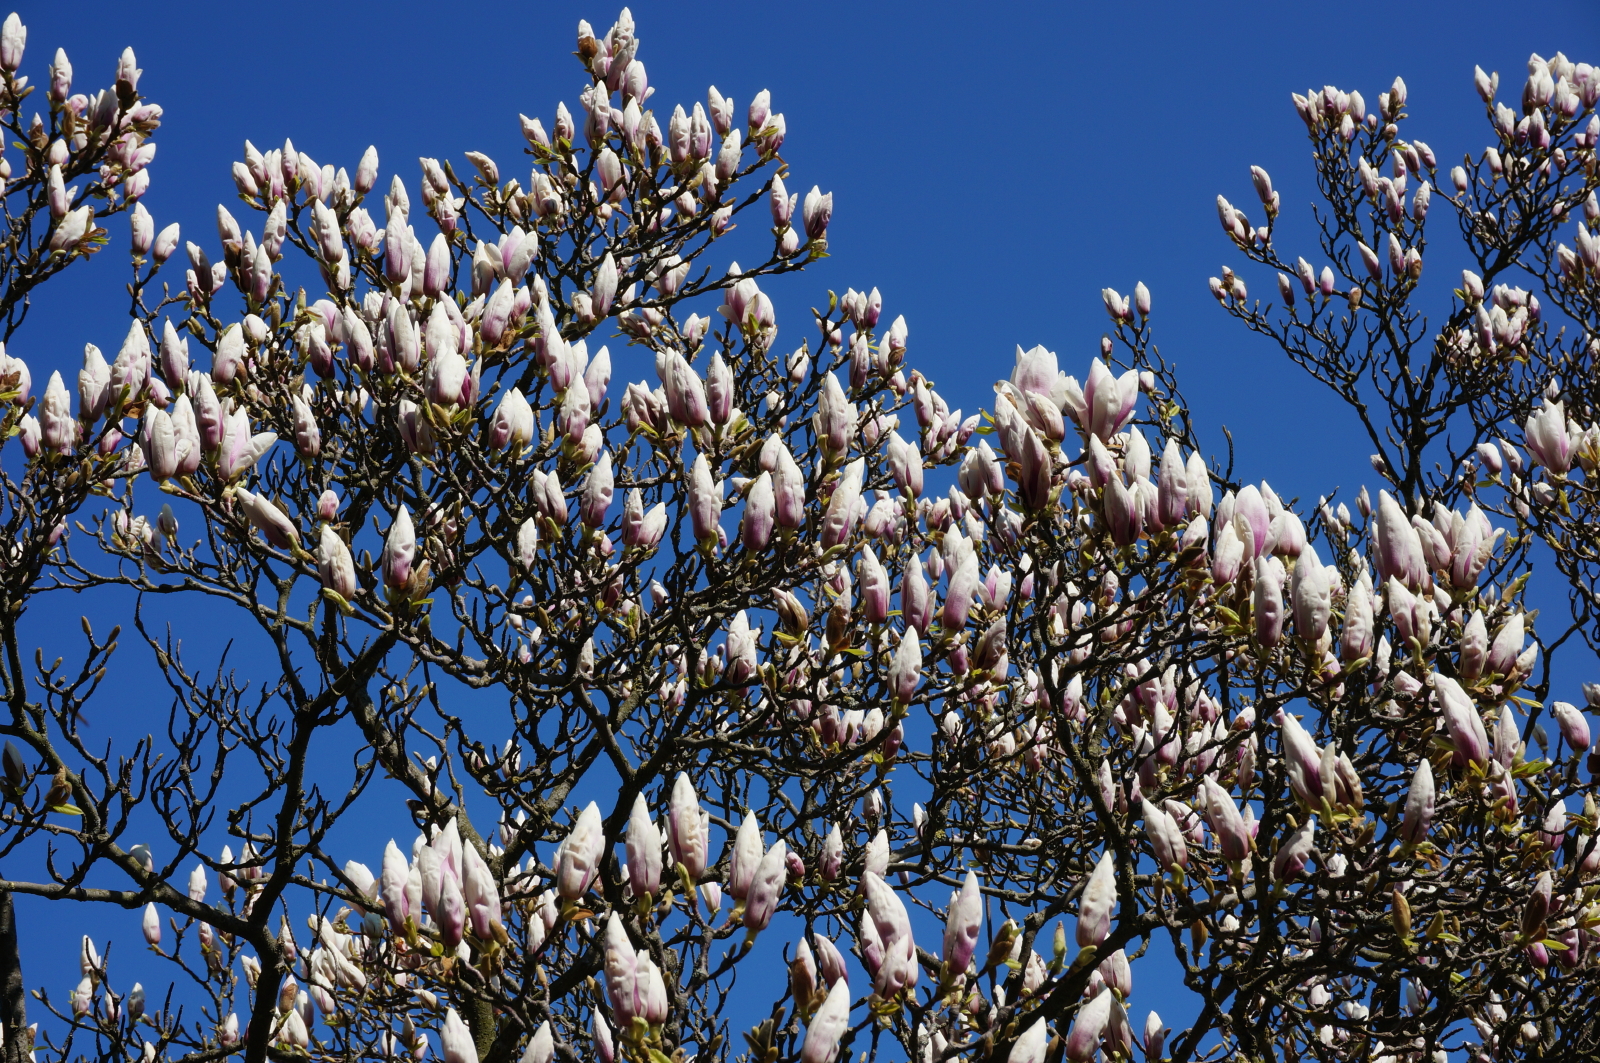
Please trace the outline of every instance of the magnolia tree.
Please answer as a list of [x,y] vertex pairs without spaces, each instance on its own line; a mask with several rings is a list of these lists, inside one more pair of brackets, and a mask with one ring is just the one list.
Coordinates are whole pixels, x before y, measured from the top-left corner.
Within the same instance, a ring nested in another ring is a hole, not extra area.
[[[480,152],[385,179],[372,148],[350,170],[247,144],[216,237],[185,241],[141,206],[158,117],[126,52],[114,88],[86,97],[58,51],[45,106],[25,122],[24,29],[14,14],[0,33],[0,112],[18,145],[5,163],[3,517],[4,824],[0,964],[5,1059],[442,1058],[450,1062],[903,1059],[1574,1059],[1600,1052],[1600,837],[1583,692],[1556,689],[1551,658],[1563,644],[1592,666],[1600,559],[1600,254],[1595,69],[1536,56],[1516,108],[1479,72],[1490,145],[1441,178],[1433,150],[1405,136],[1405,84],[1366,101],[1332,86],[1298,97],[1321,194],[1315,248],[1279,248],[1271,178],[1252,170],[1265,224],[1218,200],[1242,267],[1210,282],[1221,305],[1350,402],[1372,446],[1376,493],[1302,507],[1212,461],[1152,334],[1150,292],[1103,293],[1113,328],[1072,377],[1038,346],[966,417],[907,361],[908,326],[872,292],[830,296],[784,339],[764,281],[824,254],[832,197],[788,192],[784,121],[767,96],[656,105],[627,11],[601,36],[579,23],[580,109],[520,120],[528,157],[519,173]],[[112,361],[91,345],[77,377],[35,382],[15,330],[30,288],[105,243],[95,220],[121,211],[132,224],[131,328]],[[142,911],[145,954],[82,939],[80,983],[25,995],[11,904],[57,901]],[[169,689],[165,716],[146,703],[150,736],[121,747],[92,726],[121,630],[99,631],[119,608]],[[1454,219],[1463,285],[1427,325],[1417,298],[1429,214]],[[62,589],[91,602],[81,652],[49,664],[29,619],[34,596]],[[1193,1018],[1171,1031],[1151,1007],[1158,988],[1150,953],[1191,995]],[[1569,618],[1524,606],[1534,562],[1571,593]],[[235,657],[183,644],[219,626],[240,642]],[[420,833],[382,840],[407,815]]]

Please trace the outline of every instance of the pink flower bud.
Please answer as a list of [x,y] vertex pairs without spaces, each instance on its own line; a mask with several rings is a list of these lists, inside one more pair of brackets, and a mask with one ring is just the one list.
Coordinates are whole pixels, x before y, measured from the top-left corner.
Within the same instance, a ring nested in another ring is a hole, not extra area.
[[590,802],[581,812],[569,833],[558,848],[555,860],[555,883],[558,894],[565,899],[575,900],[585,894],[599,869],[599,862],[605,850],[605,838],[601,814],[596,803]]
[[808,1025],[801,1052],[801,1063],[833,1063],[838,1054],[840,1040],[849,1026],[851,999],[847,981],[841,978],[834,982]]
[[1571,468],[1574,445],[1569,429],[1563,402],[1547,401],[1527,418],[1524,428],[1525,444],[1535,464],[1544,466],[1556,477],[1564,476]]
[[591,528],[597,528],[603,525],[614,495],[614,476],[610,452],[603,452],[591,470],[580,500],[580,518],[585,525]]
[[381,567],[386,585],[397,590],[404,589],[410,580],[416,547],[415,531],[409,511],[403,504],[398,510],[386,536],[381,558]]
[[983,916],[983,901],[980,881],[975,872],[969,870],[960,891],[952,894],[946,922],[943,944],[943,957],[946,971],[952,975],[965,972],[972,958],[982,928]]
[[1489,671],[1510,677],[1516,670],[1519,656],[1522,652],[1525,638],[1525,615],[1519,612],[1507,620],[1496,632],[1487,657]]
[[892,659],[888,676],[890,688],[897,704],[908,705],[912,700],[921,681],[922,656],[919,638],[916,629],[908,626]]
[[698,881],[705,874],[707,857],[709,816],[700,808],[698,795],[688,776],[680,772],[676,779],[669,804],[668,827],[668,842],[674,862],[684,865],[692,881]]
[[860,500],[864,470],[864,459],[857,459],[848,465],[834,487],[832,496],[822,522],[820,542],[825,551],[848,541],[857,519],[857,504]]
[[39,420],[31,415],[24,415],[20,420],[18,427],[18,438],[26,457],[31,459],[37,456],[41,449],[42,437],[42,430]]
[[668,408],[673,419],[690,428],[699,427],[707,423],[710,415],[705,389],[699,377],[680,353],[674,352],[665,357],[662,381],[667,399]]
[[761,859],[750,881],[744,916],[744,924],[748,931],[758,932],[766,928],[777,908],[785,884],[787,872],[787,845],[779,838]]
[[1302,874],[1313,850],[1316,824],[1316,818],[1313,814],[1280,845],[1272,864],[1272,879],[1281,883],[1293,881]]
[[1104,988],[1088,1002],[1080,1005],[1064,1047],[1065,1058],[1073,1063],[1090,1063],[1095,1057],[1099,1049],[1101,1039],[1110,1020],[1114,996],[1109,988]]
[[447,1009],[444,1021],[439,1030],[441,1055],[444,1063],[479,1063],[479,1058],[471,1032],[454,1007]]
[[662,837],[652,817],[645,796],[640,794],[636,798],[629,820],[626,837],[627,867],[630,883],[636,898],[652,895],[659,891],[662,866]]
[[441,941],[447,950],[453,950],[463,940],[466,921],[466,908],[461,886],[454,869],[446,869],[439,875],[437,903],[431,909],[437,925]]
[[877,558],[876,554],[869,545],[863,551],[858,564],[858,580],[865,619],[871,624],[881,624],[888,620],[890,591],[887,573]]
[[1177,867],[1186,867],[1188,863],[1187,846],[1182,833],[1175,820],[1163,810],[1152,804],[1146,799],[1141,798],[1141,807],[1147,836],[1158,866],[1164,871]]
[[1097,358],[1092,365],[1083,393],[1087,420],[1087,431],[1107,443],[1123,428],[1131,417],[1138,392],[1138,373],[1130,369],[1120,377],[1113,377],[1103,362]]
[[816,241],[824,238],[833,212],[833,193],[822,194],[819,188],[815,186],[806,194],[802,209],[803,224],[808,241]]
[[1477,707],[1454,679],[1434,672],[1432,680],[1435,696],[1455,753],[1457,764],[1474,763],[1486,768],[1488,761],[1489,744],[1487,734]]
[[235,493],[242,512],[252,526],[260,530],[268,543],[280,549],[288,549],[298,544],[298,530],[290,519],[270,500],[239,487]]
[[1586,752],[1591,744],[1591,732],[1589,724],[1583,713],[1575,706],[1567,702],[1557,701],[1552,704],[1552,712],[1569,749],[1575,752]]
[[746,495],[744,512],[741,523],[741,540],[748,550],[759,553],[764,550],[770,541],[774,525],[775,509],[775,498],[772,474],[763,470],[752,483]]
[[638,985],[637,955],[618,915],[613,911],[607,918],[604,934],[604,964],[607,994],[615,1021],[626,1028],[638,1010],[636,1001]]
[[1540,873],[1521,914],[1521,933],[1527,938],[1534,937],[1544,926],[1553,909],[1553,878],[1551,872],[1547,870]]
[[347,600],[352,599],[359,589],[350,550],[344,541],[330,525],[324,524],[321,529],[316,561],[322,585]]
[[385,850],[380,880],[380,892],[386,914],[392,930],[397,934],[403,933],[406,916],[417,914],[412,911],[407,888],[410,872],[406,859],[394,842],[390,840]]
[[501,899],[490,869],[473,845],[463,845],[462,892],[474,935],[481,941],[499,941],[503,943],[508,939],[502,923]]
[[1380,491],[1375,536],[1374,560],[1380,575],[1385,579],[1393,577],[1409,588],[1418,589],[1427,570],[1420,539],[1399,504],[1385,491]]
[[721,487],[714,479],[706,454],[697,452],[685,484],[694,536],[698,543],[717,539],[723,498]]
[[9,74],[13,74],[20,68],[26,43],[27,29],[14,11],[8,15],[0,29],[0,68]]
[[1253,613],[1257,640],[1265,647],[1275,646],[1281,639],[1284,621],[1283,600],[1283,567],[1278,558],[1270,556],[1256,557],[1252,593]]
[[1008,1063],[1043,1063],[1050,1038],[1050,1030],[1044,1018],[1038,1018],[1017,1037],[1008,1056]]
[[760,826],[753,814],[747,811],[737,832],[730,852],[728,890],[735,898],[742,901],[747,897],[763,855],[763,841]]
[[1281,721],[1281,742],[1285,758],[1285,764],[1292,790],[1301,802],[1312,807],[1318,807],[1322,798],[1324,782],[1321,769],[1322,752],[1296,717],[1285,711]]
[[778,436],[772,435],[764,445],[761,458],[763,469],[770,469],[773,479],[776,523],[781,527],[795,529],[803,527],[805,523],[806,485],[805,478],[797,462]]
[[[530,1037],[528,1044],[521,1057],[520,1063],[552,1063],[555,1053],[554,1039],[549,1022],[542,1022]],[[604,1022],[603,1018],[597,1021]]]
[[1080,948],[1098,947],[1110,934],[1112,913],[1117,905],[1117,889],[1115,879],[1115,864],[1111,853],[1107,850],[1100,858],[1082,894],[1075,938]]
[[1232,796],[1210,774],[1202,778],[1202,807],[1205,818],[1217,838],[1223,857],[1230,862],[1239,862],[1247,857],[1251,848],[1251,835]]
[[900,589],[901,611],[909,630],[914,630],[920,634],[926,634],[933,618],[934,606],[931,592],[920,557],[912,553],[902,570]]
[[614,1063],[615,1057],[615,1049],[612,1034],[609,1026],[599,1010],[595,1009],[591,1016],[591,1022],[593,1033],[593,1044],[601,1063]]
[[735,386],[731,371],[719,352],[714,354],[708,368],[706,384],[706,398],[708,415],[712,423],[720,426],[726,424],[732,412]]
[[534,429],[534,416],[531,407],[519,388],[513,387],[501,399],[491,426],[489,437],[490,446],[499,451],[509,447],[519,452],[532,440]]

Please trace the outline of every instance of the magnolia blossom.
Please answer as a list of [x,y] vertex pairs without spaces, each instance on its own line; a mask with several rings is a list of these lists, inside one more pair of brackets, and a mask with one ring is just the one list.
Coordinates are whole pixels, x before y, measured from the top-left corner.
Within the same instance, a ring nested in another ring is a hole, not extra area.
[[[1524,579],[1542,541],[1587,601],[1600,453],[1587,331],[1560,328],[1600,270],[1600,208],[1588,193],[1600,140],[1600,75],[1563,55],[1535,56],[1508,100],[1479,72],[1489,143],[1440,187],[1510,263],[1549,254],[1552,271],[1462,275],[1455,312],[1426,313],[1421,237],[1439,165],[1409,123],[1404,81],[1370,96],[1329,85],[1294,99],[1314,143],[1315,187],[1343,191],[1322,232],[1334,262],[1298,258],[1278,181],[1241,162],[1252,204],[1216,199],[1231,264],[1210,282],[1221,311],[1272,338],[1381,430],[1368,482],[1311,503],[1256,478],[1182,399],[1193,378],[1162,359],[1149,286],[1106,277],[1107,335],[1075,366],[1028,339],[981,396],[939,388],[888,283],[785,308],[772,278],[834,252],[833,197],[805,180],[770,92],[673,101],[645,69],[650,32],[623,10],[608,27],[579,22],[568,102],[519,123],[528,154],[520,170],[477,150],[381,172],[377,150],[320,162],[293,144],[244,147],[213,236],[157,224],[148,192],[160,117],[130,51],[94,87],[60,53],[28,81],[20,16],[0,25],[0,105],[31,121],[0,181],[36,237],[0,251],[19,293],[101,250],[128,251],[140,300],[111,361],[96,347],[34,394],[26,329],[0,351],[0,389],[15,430],[4,582],[12,615],[62,579],[87,603],[137,582],[186,722],[118,764],[186,832],[143,846],[113,816],[89,857],[137,880],[145,942],[216,981],[231,958],[261,1006],[166,1047],[313,1053],[347,1030],[372,1030],[377,1054],[474,1062],[480,1044],[531,1062],[662,1059],[728,1021],[704,979],[789,994],[775,1021],[742,1024],[752,1056],[1048,1059],[1162,1057],[1169,1032],[1152,1011],[1137,1032],[1128,1014],[1148,904],[1183,916],[1179,952],[1205,1005],[1177,1043],[1194,1056],[1413,1051],[1347,1036],[1389,997],[1468,1056],[1591,1054],[1582,1011],[1547,990],[1584,976],[1586,883],[1599,867],[1587,710],[1538,684],[1537,654],[1593,642],[1592,620],[1533,612]],[[89,604],[87,657],[18,681],[50,692],[0,757],[19,860],[70,825],[98,770],[75,740],[115,644]],[[90,943],[64,1015],[142,1031],[147,995]],[[218,770],[188,731],[273,767],[247,807],[161,772]],[[196,622],[232,632],[235,608],[282,653],[229,653],[218,691]],[[416,839],[349,854],[350,831],[400,794]],[[1305,968],[1353,926],[1374,962],[1325,978]],[[1544,212],[1506,220],[1503,206],[1545,196],[1579,226],[1576,249],[1557,244]],[[1445,993],[1461,941],[1496,994]],[[916,947],[912,911],[944,902],[938,955]],[[1489,904],[1463,876],[1508,837]],[[25,626],[11,625],[6,659],[44,667]],[[1228,972],[1243,956],[1268,993],[1241,993]],[[190,851],[228,824],[240,855]],[[741,267],[723,236],[766,229]],[[283,870],[312,843],[316,886]],[[987,333],[970,341],[976,366],[1003,353]],[[315,732],[350,729],[354,762]],[[846,947],[867,975],[851,997]],[[1335,418],[1314,446],[1342,446]]]

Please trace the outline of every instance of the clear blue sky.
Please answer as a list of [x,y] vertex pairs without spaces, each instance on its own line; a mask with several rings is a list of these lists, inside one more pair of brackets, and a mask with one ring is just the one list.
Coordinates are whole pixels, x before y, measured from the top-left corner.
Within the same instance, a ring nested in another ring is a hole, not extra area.
[[[1589,0],[1557,0],[1522,18],[1513,4],[1462,0],[1449,4],[1098,4],[634,3],[656,105],[703,99],[709,82],[743,106],[763,87],[787,118],[791,189],[818,185],[836,195],[830,260],[770,287],[787,327],[797,331],[828,289],[881,287],[888,315],[907,315],[911,360],[968,412],[992,402],[991,383],[1009,371],[1014,345],[1046,344],[1081,376],[1106,325],[1099,289],[1150,285],[1160,349],[1178,364],[1207,441],[1220,448],[1222,423],[1234,432],[1243,474],[1304,498],[1372,479],[1352,421],[1266,345],[1231,326],[1207,294],[1206,278],[1234,256],[1216,221],[1215,195],[1251,204],[1248,166],[1267,166],[1284,201],[1279,247],[1310,254],[1306,139],[1288,94],[1330,82],[1372,100],[1399,74],[1410,86],[1411,135],[1431,143],[1442,163],[1482,149],[1487,130],[1470,79],[1475,62],[1519,85],[1530,51],[1600,62],[1600,6]],[[236,202],[228,170],[248,137],[264,149],[289,138],[319,161],[352,167],[368,142],[415,187],[416,156],[452,157],[484,149],[512,173],[523,168],[516,113],[550,117],[559,99],[576,111],[581,72],[569,53],[580,16],[604,33],[616,8],[562,3],[479,5],[360,3],[195,4],[153,1],[141,4],[33,2],[19,8],[30,32],[26,70],[38,83],[56,46],[66,45],[83,86],[108,83],[119,49],[131,43],[145,72],[140,88],[166,108],[148,209],[215,245],[214,205]],[[114,351],[124,332],[125,221],[116,220],[104,259],[50,286],[12,347],[42,383],[51,369],[75,370],[85,341]],[[77,923],[43,911],[25,921],[30,985],[43,973],[54,995],[71,988]],[[120,934],[124,959],[137,947],[137,914],[116,914],[81,925]],[[1423,293],[1446,301],[1455,273],[1430,267]],[[1264,298],[1271,278],[1246,274]]]

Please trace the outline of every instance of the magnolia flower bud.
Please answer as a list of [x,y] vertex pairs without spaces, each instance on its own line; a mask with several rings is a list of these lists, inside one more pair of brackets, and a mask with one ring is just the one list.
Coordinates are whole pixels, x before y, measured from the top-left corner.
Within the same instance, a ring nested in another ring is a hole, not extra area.
[[820,542],[824,551],[848,541],[856,520],[856,506],[861,496],[865,464],[863,459],[858,459],[848,465],[836,484],[822,523]]
[[560,897],[574,901],[585,893],[599,870],[599,862],[605,850],[604,828],[598,805],[591,801],[582,811],[567,836],[559,846],[555,860],[555,885]]
[[591,306],[594,316],[598,318],[603,317],[609,312],[618,289],[619,277],[615,260],[608,250],[603,257],[596,271],[593,287],[590,292]]
[[461,884],[458,879],[456,869],[444,869],[439,876],[437,901],[430,909],[437,925],[441,941],[447,949],[454,950],[463,940],[466,921],[466,908]]
[[1454,750],[1457,763],[1474,763],[1482,767],[1487,767],[1489,746],[1487,734],[1477,708],[1456,680],[1435,672],[1431,678],[1435,696]]
[[461,1019],[455,1008],[447,1008],[444,1021],[439,1030],[441,1054],[444,1063],[479,1063],[479,1058],[471,1032],[467,1026]]
[[1321,804],[1324,782],[1321,769],[1322,752],[1296,717],[1286,711],[1282,714],[1281,731],[1281,742],[1285,757],[1285,764],[1291,788],[1301,803],[1314,808]]
[[1101,1039],[1110,1020],[1114,997],[1110,988],[1102,988],[1099,993],[1086,1003],[1080,1005],[1064,1047],[1065,1058],[1073,1063],[1090,1063],[1095,1057],[1099,1049]]
[[518,452],[530,443],[533,437],[535,424],[532,408],[519,388],[512,387],[502,398],[496,410],[489,436],[490,445],[498,451],[509,447]]
[[12,12],[6,18],[0,29],[0,68],[9,74],[13,74],[20,68],[27,38],[27,30],[16,13]]
[[815,186],[806,194],[802,208],[802,222],[808,241],[815,241],[823,239],[831,219],[833,208],[833,193],[822,194],[819,188]]
[[380,878],[379,892],[392,930],[397,934],[403,933],[405,921],[408,916],[421,914],[413,911],[408,888],[410,869],[403,854],[391,838],[385,850]]
[[668,827],[668,843],[675,863],[682,864],[693,881],[698,881],[705,874],[707,857],[709,816],[700,808],[698,795],[687,774],[680,772],[676,779],[669,804]]
[[863,871],[861,882],[867,901],[866,917],[862,922],[871,924],[882,945],[882,957],[874,978],[874,987],[880,997],[889,999],[914,986],[918,976],[918,966],[909,915],[898,895],[872,870]]
[[1567,418],[1563,403],[1559,401],[1547,401],[1529,416],[1524,426],[1525,444],[1535,464],[1544,466],[1553,476],[1563,477],[1571,468],[1574,443],[1568,431]]
[[1008,1056],[1008,1063],[1043,1063],[1050,1038],[1050,1030],[1044,1018],[1038,1018],[1017,1037]]
[[1216,836],[1223,857],[1230,862],[1239,862],[1247,857],[1251,848],[1252,836],[1233,798],[1210,774],[1202,779],[1202,805],[1205,818]]
[[1176,867],[1186,867],[1188,863],[1187,845],[1181,830],[1174,819],[1163,810],[1152,804],[1147,799],[1141,798],[1141,810],[1145,825],[1146,834],[1158,865],[1163,871]]
[[504,943],[508,940],[503,926],[501,900],[490,868],[473,845],[464,845],[462,852],[462,882],[463,896],[474,935],[481,941],[495,940]]
[[940,615],[941,625],[946,632],[958,632],[965,626],[968,614],[980,577],[979,564],[976,555],[968,552],[962,558],[948,583],[944,606]]
[[1316,818],[1313,814],[1281,844],[1272,862],[1272,879],[1277,882],[1290,882],[1302,874],[1312,852],[1315,836]]
[[298,530],[290,519],[270,500],[239,487],[235,493],[243,514],[254,527],[261,531],[268,543],[280,549],[290,549],[298,546]]
[[701,452],[696,455],[685,484],[694,536],[697,542],[715,541],[718,537],[720,512],[722,508],[722,493],[720,485],[715,481],[705,453]]
[[388,587],[398,590],[404,589],[410,580],[416,547],[415,533],[409,510],[403,504],[398,510],[386,536],[381,558],[381,566],[385,583]]
[[889,686],[897,705],[910,705],[920,683],[923,659],[916,627],[908,626],[902,636],[889,668]]
[[645,796],[641,794],[636,797],[629,819],[626,836],[627,870],[631,887],[636,897],[650,896],[659,891],[662,866],[662,839],[653,819]]
[[750,886],[763,855],[763,841],[760,826],[753,814],[747,811],[736,834],[730,854],[729,867],[728,890],[735,898],[742,901],[748,895]]
[[775,498],[772,474],[763,470],[752,483],[746,495],[744,514],[741,523],[741,540],[746,548],[754,552],[762,552],[770,541],[774,525],[775,509]]
[[1378,517],[1374,532],[1374,559],[1380,575],[1386,579],[1392,577],[1412,590],[1418,588],[1427,570],[1420,539],[1399,504],[1385,491],[1379,491]]
[[1373,649],[1373,605],[1371,589],[1362,581],[1355,584],[1347,593],[1344,626],[1341,633],[1340,652],[1344,661],[1350,663],[1370,656]]
[[1290,598],[1295,622],[1296,632],[1309,648],[1319,645],[1327,631],[1331,612],[1331,585],[1328,574],[1312,546],[1307,545],[1296,563],[1291,582]]
[[960,891],[953,894],[947,916],[943,944],[943,958],[948,975],[964,973],[972,959],[982,929],[983,915],[983,901],[980,881],[974,872],[969,870]]
[[1525,635],[1525,615],[1519,612],[1513,615],[1496,631],[1487,656],[1487,664],[1490,671],[1502,675],[1510,676],[1516,670],[1519,656],[1522,652]]
[[1257,639],[1265,648],[1275,646],[1281,638],[1284,619],[1283,606],[1283,564],[1274,556],[1258,556],[1254,563],[1254,577],[1252,589],[1253,614]]
[[603,526],[614,495],[614,479],[612,459],[609,452],[603,452],[591,470],[580,501],[580,518],[585,525],[591,528]]
[[848,983],[843,977],[832,984],[825,998],[808,1025],[800,1056],[801,1063],[833,1063],[838,1054],[840,1040],[849,1026],[851,999]]
[[329,524],[324,524],[321,528],[316,560],[320,579],[323,586],[348,601],[354,597],[359,589],[351,553],[344,541]]
[[1415,846],[1425,840],[1431,825],[1435,804],[1435,782],[1431,766],[1426,756],[1420,759],[1413,776],[1404,807],[1404,816],[1400,831],[1401,838],[1408,845]]
[[700,427],[708,422],[710,416],[705,389],[700,379],[681,353],[674,351],[665,357],[662,378],[669,411],[673,419],[690,428]]
[[1562,735],[1570,750],[1577,752],[1587,751],[1591,744],[1591,732],[1589,724],[1583,713],[1575,706],[1567,702],[1557,701],[1552,704],[1552,711]]
[[1107,851],[1102,854],[1082,894],[1075,938],[1080,948],[1098,947],[1110,934],[1112,913],[1117,904],[1117,889],[1115,879],[1115,864],[1111,853]]
[[1525,938],[1534,937],[1544,926],[1552,910],[1553,900],[1553,878],[1550,871],[1546,870],[1541,872],[1521,914],[1521,931]]
[[779,838],[761,859],[750,882],[744,917],[744,925],[750,932],[758,932],[766,928],[777,908],[786,879],[787,847],[783,840]]
[[533,1033],[520,1059],[520,1063],[552,1063],[555,1051],[554,1039],[549,1022],[543,1022]]

